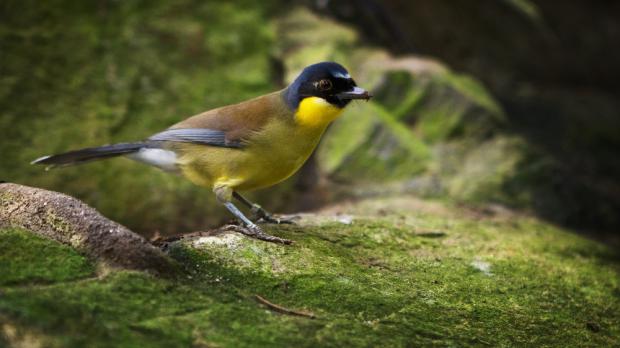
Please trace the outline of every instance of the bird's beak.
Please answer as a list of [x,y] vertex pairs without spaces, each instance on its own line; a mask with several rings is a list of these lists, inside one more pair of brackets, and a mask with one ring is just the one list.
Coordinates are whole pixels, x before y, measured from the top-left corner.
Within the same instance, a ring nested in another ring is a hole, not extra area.
[[358,87],[354,87],[353,90],[339,93],[335,95],[340,99],[345,100],[362,99],[369,100],[372,96],[370,93],[362,88]]

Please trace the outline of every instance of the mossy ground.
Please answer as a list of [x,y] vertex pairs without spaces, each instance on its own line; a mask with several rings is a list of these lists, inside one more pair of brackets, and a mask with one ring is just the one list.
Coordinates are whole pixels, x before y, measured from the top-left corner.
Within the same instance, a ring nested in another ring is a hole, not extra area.
[[[185,241],[171,246],[171,254],[185,266],[187,272],[176,279],[165,279],[138,272],[114,271],[95,277],[93,265],[68,248],[32,236],[26,232],[10,230],[0,234],[2,252],[0,311],[5,342],[24,340],[46,346],[166,346],[234,347],[245,346],[532,346],[612,346],[620,344],[620,259],[608,248],[528,217],[509,214],[489,215],[408,198],[373,199],[324,211],[321,215],[304,217],[300,226],[269,228],[272,233],[296,240],[295,245],[288,247],[259,242],[234,234]],[[256,294],[287,308],[312,312],[316,319],[274,313],[254,300]]]
[[2,265],[0,273],[0,286],[9,285],[54,282],[72,280],[92,276],[94,270],[93,265],[71,248],[34,235],[28,231],[12,230],[0,230],[0,265]]

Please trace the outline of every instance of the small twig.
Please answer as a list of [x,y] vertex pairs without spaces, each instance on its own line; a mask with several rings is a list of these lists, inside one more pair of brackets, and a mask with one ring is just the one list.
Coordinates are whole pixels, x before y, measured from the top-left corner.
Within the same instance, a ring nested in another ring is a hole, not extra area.
[[265,305],[271,309],[275,311],[283,314],[299,316],[315,319],[316,317],[313,313],[309,312],[305,312],[292,310],[273,303],[258,295],[254,295],[257,300],[257,301]]

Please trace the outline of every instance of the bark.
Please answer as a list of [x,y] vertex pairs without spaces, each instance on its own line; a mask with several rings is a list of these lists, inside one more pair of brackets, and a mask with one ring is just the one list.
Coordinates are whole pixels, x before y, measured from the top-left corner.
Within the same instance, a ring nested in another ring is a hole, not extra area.
[[123,226],[106,218],[94,209],[77,199],[61,193],[10,183],[0,183],[0,227],[20,227],[44,237],[50,238],[71,246],[91,258],[108,266],[140,270],[146,270],[161,274],[173,272],[176,268],[174,262],[170,259],[160,250],[149,243],[146,239]]

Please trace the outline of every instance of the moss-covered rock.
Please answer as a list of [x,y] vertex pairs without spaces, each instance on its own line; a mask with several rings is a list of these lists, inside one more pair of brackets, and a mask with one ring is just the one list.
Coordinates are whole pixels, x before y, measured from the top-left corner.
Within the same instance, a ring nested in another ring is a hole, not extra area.
[[[487,346],[614,346],[620,336],[619,256],[607,247],[530,218],[506,212],[494,216],[484,214],[402,196],[331,207],[317,215],[303,215],[300,226],[268,228],[270,232],[297,241],[293,246],[287,247],[256,241],[233,233],[183,240],[170,245],[170,252],[187,270],[176,279],[163,279],[142,273],[116,270],[96,278],[77,279],[90,275],[88,268],[71,268],[73,251],[64,248],[57,251],[69,261],[61,263],[72,277],[63,274],[49,275],[45,284],[34,284],[25,276],[1,286],[0,315],[5,343],[34,342],[46,347],[97,346],[220,346],[224,347],[291,346]],[[34,265],[49,255],[34,252],[24,232],[0,232],[1,245],[15,240],[16,233],[21,241],[14,244],[15,254],[27,255]],[[256,294],[287,309],[315,314],[315,318],[279,314],[256,300]],[[19,272],[20,263],[9,263],[10,268],[0,267],[0,279]],[[37,248],[54,241],[38,241]]]
[[520,173],[519,166],[525,158],[525,152],[528,148],[527,144],[517,137],[497,136],[484,141],[472,143],[472,140],[461,140],[440,143],[433,147],[436,161],[423,176],[414,180],[421,182],[426,178],[434,178],[427,181],[438,185],[433,193],[423,184],[412,191],[420,194],[447,197],[455,201],[477,204],[483,204],[491,202],[515,206],[526,209],[531,206],[534,202],[526,183],[519,185],[509,185]]
[[428,146],[415,137],[412,137],[408,128],[397,121],[379,105],[370,105],[354,106],[347,110],[328,132],[318,152],[318,157],[324,171],[328,173],[333,179],[359,183],[363,181],[370,181],[374,182],[406,178],[411,177],[424,171],[430,156]]

